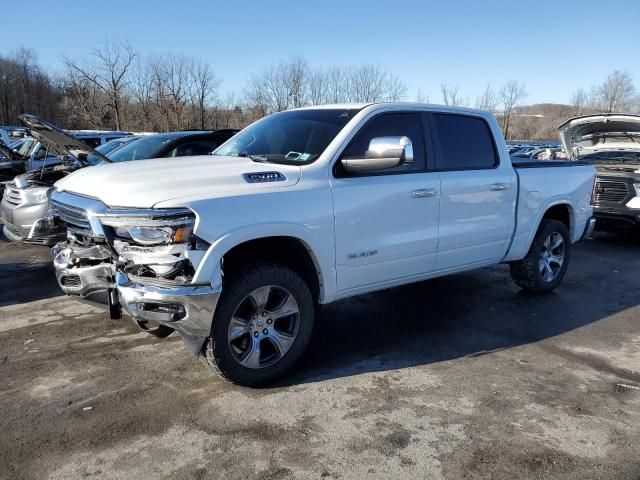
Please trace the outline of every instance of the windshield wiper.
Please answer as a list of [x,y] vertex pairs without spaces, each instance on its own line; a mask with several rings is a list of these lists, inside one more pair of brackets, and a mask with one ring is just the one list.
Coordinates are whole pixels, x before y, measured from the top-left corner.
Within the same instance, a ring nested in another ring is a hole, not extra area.
[[245,154],[244,156],[248,157],[250,159],[255,162],[264,163],[269,163],[270,161],[267,157],[266,155]]

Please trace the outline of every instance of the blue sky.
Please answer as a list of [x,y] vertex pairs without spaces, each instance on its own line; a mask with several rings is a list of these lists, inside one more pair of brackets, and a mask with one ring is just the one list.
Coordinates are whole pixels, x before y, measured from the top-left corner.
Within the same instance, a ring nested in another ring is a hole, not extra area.
[[524,2],[511,1],[436,1],[400,0],[380,2],[343,0],[191,1],[146,0],[66,1],[32,0],[28,2],[4,2],[0,9],[6,21],[2,23],[1,53],[6,54],[21,45],[36,49],[41,63],[54,69],[61,69],[61,56],[79,57],[106,37],[129,40],[140,54],[170,52],[186,54],[209,62],[222,82],[222,90],[241,89],[250,73],[293,55],[302,55],[312,65],[376,63],[396,74],[408,85],[411,97],[420,89],[434,103],[441,102],[440,83],[457,84],[463,94],[473,99],[490,82],[495,88],[510,78],[524,82],[529,93],[526,103],[548,102],[568,102],[574,89],[599,83],[614,69],[627,70],[640,88],[640,0],[577,1],[569,0]]

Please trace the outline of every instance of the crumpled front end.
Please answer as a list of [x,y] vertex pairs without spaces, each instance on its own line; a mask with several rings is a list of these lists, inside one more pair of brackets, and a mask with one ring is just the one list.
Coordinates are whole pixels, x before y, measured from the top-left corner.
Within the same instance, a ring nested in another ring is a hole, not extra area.
[[194,235],[195,215],[188,209],[140,210],[110,209],[99,201],[64,192],[55,191],[51,197],[53,217],[67,224],[69,241],[54,247],[53,252],[58,282],[65,293],[79,298],[108,303],[112,314],[121,310],[130,316],[141,329],[162,336],[174,330],[181,334],[189,350],[197,355],[210,332],[213,316],[221,290],[221,281],[216,285],[193,282],[195,271],[210,245]]
[[99,245],[84,246],[79,244],[71,237],[70,241],[52,247],[52,256],[58,284],[65,294],[84,300],[99,304],[105,305],[109,303],[109,289],[114,289],[114,272],[111,260],[111,253],[106,247]]

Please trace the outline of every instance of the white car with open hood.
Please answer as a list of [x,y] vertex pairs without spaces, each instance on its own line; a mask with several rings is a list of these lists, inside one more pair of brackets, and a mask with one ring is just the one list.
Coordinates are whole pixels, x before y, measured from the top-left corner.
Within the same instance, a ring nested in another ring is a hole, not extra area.
[[591,163],[596,169],[597,173],[593,202],[597,228],[603,230],[626,230],[631,229],[640,230],[640,116],[620,113],[606,113],[572,118],[559,127],[560,137],[570,158],[578,161]]
[[317,306],[358,294],[501,263],[510,263],[513,279],[523,288],[538,292],[550,291],[560,283],[569,265],[572,244],[587,236],[593,226],[591,199],[595,168],[575,162],[523,162],[513,166],[496,120],[490,113],[471,109],[403,103],[311,107],[273,114],[251,125],[216,150],[217,162],[201,157],[144,161],[79,170],[58,182],[51,197],[53,215],[68,224],[68,242],[54,247],[54,262],[60,284],[68,294],[91,300],[107,297],[113,317],[122,309],[142,328],[161,336],[177,330],[192,353],[204,356],[215,370],[236,383],[253,386],[270,382],[294,366],[310,339]]

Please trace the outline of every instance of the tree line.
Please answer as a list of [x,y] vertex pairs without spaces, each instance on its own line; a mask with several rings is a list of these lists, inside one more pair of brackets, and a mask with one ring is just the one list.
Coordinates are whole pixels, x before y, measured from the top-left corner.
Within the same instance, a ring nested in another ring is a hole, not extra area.
[[[375,64],[344,66],[313,67],[301,55],[277,62],[249,75],[244,88],[221,92],[221,80],[207,62],[182,54],[141,55],[126,41],[106,40],[80,58],[63,57],[64,71],[54,74],[41,67],[33,50],[22,48],[6,56],[0,55],[0,125],[14,125],[21,113],[33,113],[66,128],[88,128],[139,131],[163,131],[197,129],[241,128],[267,114],[303,106],[336,103],[415,100],[423,103],[430,100],[420,90],[414,98],[409,98],[407,85],[399,77]],[[495,113],[507,138],[551,138],[559,117],[613,111],[640,112],[640,95],[628,73],[615,70],[599,85],[576,89],[569,108],[533,108],[539,114],[531,114],[531,107],[521,106],[527,95],[525,83],[511,80],[496,88],[488,84],[473,101],[455,85],[441,84],[441,102],[447,105],[473,106]]]

